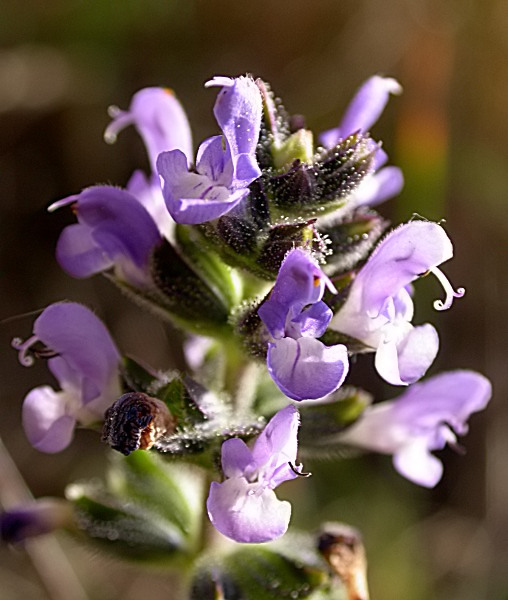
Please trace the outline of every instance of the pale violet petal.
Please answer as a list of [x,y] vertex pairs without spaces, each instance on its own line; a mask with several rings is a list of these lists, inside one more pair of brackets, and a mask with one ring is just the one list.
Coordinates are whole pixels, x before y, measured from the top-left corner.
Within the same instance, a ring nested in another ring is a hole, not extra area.
[[179,101],[170,89],[158,87],[149,87],[136,92],[133,97],[128,111],[113,110],[113,119],[104,134],[107,141],[114,142],[118,133],[125,127],[131,124],[135,126],[145,143],[152,167],[154,173],[157,156],[162,152],[177,149],[181,150],[190,161],[192,157],[192,139],[190,127],[187,117]]
[[392,385],[407,385],[413,383],[422,377],[435,359],[439,346],[439,340],[437,332],[431,324],[414,327],[409,323],[405,323],[403,328],[399,326],[406,333],[402,336],[384,337],[377,348],[375,358],[375,367],[380,376]]
[[251,452],[243,440],[239,438],[232,438],[223,442],[221,449],[221,462],[224,475],[228,478],[237,477],[241,477],[244,473],[249,465],[253,462],[253,457]]
[[[22,411],[22,417],[23,427],[29,441],[37,450],[48,453],[56,453],[66,448],[72,440],[75,423],[75,417],[67,412],[68,400],[63,392],[55,392],[50,386],[41,386],[30,391],[25,398]],[[75,400],[79,406],[79,399]]]
[[284,338],[269,344],[267,360],[267,366],[270,374],[277,385],[287,396],[295,400],[317,399],[323,397],[337,389],[343,383],[348,371],[348,359],[346,346],[340,345],[328,347],[318,340],[307,337],[303,337],[297,340],[290,338]]
[[443,463],[429,452],[424,439],[417,439],[412,442],[402,447],[393,457],[393,463],[397,471],[402,475],[411,481],[419,485],[430,488],[434,487],[441,479],[443,472]]
[[243,478],[231,478],[222,483],[212,482],[208,499],[206,504],[209,517],[215,528],[224,535],[238,542],[249,543],[259,543],[266,542],[279,538],[287,531],[291,515],[291,506],[289,502],[278,500],[274,492],[268,488],[263,488],[258,484],[250,484]]

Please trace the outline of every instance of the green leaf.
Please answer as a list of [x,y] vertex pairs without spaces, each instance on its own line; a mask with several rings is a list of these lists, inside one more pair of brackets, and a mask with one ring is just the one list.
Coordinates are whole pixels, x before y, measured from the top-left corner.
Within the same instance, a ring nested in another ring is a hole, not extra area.
[[326,566],[313,561],[303,561],[286,555],[282,552],[265,546],[242,546],[230,553],[217,558],[209,556],[203,557],[197,565],[191,587],[190,600],[245,600],[310,599],[318,589],[327,586],[329,576]]
[[301,426],[299,434],[299,444],[302,454],[326,456],[344,452],[344,448],[340,441],[340,434],[344,429],[352,424],[361,416],[363,412],[372,402],[372,396],[362,389],[351,386],[345,386],[336,391],[326,402],[317,401],[300,407]]
[[110,489],[114,490],[117,496],[133,502],[137,505],[142,506],[178,528],[183,535],[188,541],[195,540],[199,524],[201,520],[204,500],[203,478],[197,470],[184,465],[164,462],[155,452],[135,452],[124,458],[116,456],[108,477]]
[[171,560],[186,550],[186,542],[180,530],[173,524],[148,511],[142,506],[124,502],[96,486],[89,486],[85,484],[73,484],[66,489],[67,498],[74,504],[75,520],[82,539],[97,546],[101,549],[122,557],[143,562],[155,562]]
[[115,454],[107,475],[107,484],[71,484],[66,491],[66,497],[73,503],[76,524],[82,538],[110,552],[126,558],[149,562],[172,561],[191,556],[196,550],[204,506],[204,480],[198,470],[185,465],[167,464],[157,454],[139,451],[125,457]]

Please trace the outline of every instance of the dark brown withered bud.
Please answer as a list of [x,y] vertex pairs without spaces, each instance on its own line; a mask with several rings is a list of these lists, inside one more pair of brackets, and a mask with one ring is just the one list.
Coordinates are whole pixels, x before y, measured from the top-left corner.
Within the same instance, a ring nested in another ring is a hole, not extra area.
[[341,579],[347,591],[347,600],[369,600],[369,595],[366,570],[367,564],[365,551],[360,533],[352,527],[341,523],[327,523],[323,526],[317,542],[318,549],[329,564],[334,573]]
[[149,450],[162,435],[174,432],[176,425],[176,421],[170,413],[166,405],[161,401],[140,392],[131,392],[123,395],[106,411],[102,436],[102,440],[116,450],[127,456],[132,452],[139,449]]

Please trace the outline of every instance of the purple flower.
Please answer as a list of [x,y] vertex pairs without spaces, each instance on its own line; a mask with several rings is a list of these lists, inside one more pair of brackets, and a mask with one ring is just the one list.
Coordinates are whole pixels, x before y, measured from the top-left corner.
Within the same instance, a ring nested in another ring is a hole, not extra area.
[[190,127],[185,112],[173,92],[167,88],[149,87],[141,90],[134,94],[128,111],[123,111],[116,107],[110,107],[109,113],[114,119],[107,128],[104,135],[105,139],[110,143],[116,141],[117,134],[127,126],[133,124],[143,139],[148,152],[153,173],[156,173],[156,161],[159,154],[164,151],[178,149],[190,159],[192,155],[192,140]]
[[48,386],[37,387],[30,391],[25,398],[23,406],[23,425],[30,443],[38,450],[50,453],[59,452],[68,446],[71,441],[76,424],[87,425],[103,420],[104,412],[121,394],[119,375],[120,355],[105,326],[89,309],[79,304],[63,302],[51,305],[34,321],[33,336],[24,342],[19,339],[13,340],[13,347],[19,351],[20,363],[27,367],[33,364],[34,356],[48,358],[48,368],[58,381],[61,389],[57,392]]
[[348,371],[348,359],[346,347],[342,345],[326,346],[316,338],[323,335],[332,317],[332,313],[328,306],[322,301],[325,285],[335,292],[333,285],[307,252],[300,249],[294,249],[288,253],[282,264],[275,284],[268,299],[257,310],[273,341],[268,343],[267,364],[268,370],[275,383],[289,397],[295,400],[300,400],[321,398],[337,389],[343,383]]
[[432,363],[438,351],[439,341],[435,328],[429,324],[414,327],[411,323],[414,308],[408,285],[417,278],[430,272],[436,276],[445,289],[446,297],[444,302],[437,300],[433,306],[438,310],[448,309],[452,304],[453,298],[463,296],[464,289],[455,290],[437,266],[453,257],[452,243],[441,226],[433,222],[413,221],[397,228],[381,241],[367,262],[360,270],[352,284],[347,300],[331,321],[331,328],[356,338],[376,352],[375,365],[378,372],[386,381],[394,385],[406,385],[420,379]]
[[163,181],[163,194],[169,211],[176,222],[186,224],[196,224],[215,219],[230,211],[249,193],[248,187],[261,173],[256,160],[255,152],[260,130],[262,106],[260,93],[254,81],[249,77],[229,78],[225,77],[215,77],[205,86],[222,86],[214,107],[214,114],[224,135],[210,137],[202,143],[197,153],[195,170],[189,170],[187,157],[182,151],[177,149],[162,153],[157,160],[157,169]]
[[[391,94],[400,94],[402,90],[401,86],[395,79],[376,75],[364,82],[347,108],[339,127],[323,132],[319,138],[325,148],[330,149],[337,145],[340,140],[358,132],[366,133],[382,114]],[[353,193],[350,203],[354,203],[355,206],[366,205],[374,206],[398,194],[402,189],[404,182],[402,173],[400,169],[392,166],[381,168],[387,161],[387,156],[383,149],[378,149],[373,166],[374,172],[367,175]]]
[[148,177],[140,170],[136,170],[132,175],[127,184],[126,189],[144,207],[151,217],[161,235],[169,241],[174,243],[175,239],[175,224],[166,207],[162,193],[159,176],[155,173]]
[[286,501],[279,501],[273,490],[284,481],[293,479],[300,475],[305,476],[301,471],[302,467],[295,464],[297,449],[297,435],[299,424],[299,414],[294,406],[289,405],[274,415],[256,441],[251,451],[240,438],[231,438],[222,444],[222,467],[226,480],[222,483],[212,482],[207,503],[208,514],[212,523],[218,531],[237,542],[254,543],[266,542],[282,536],[287,530],[291,514],[291,505]]
[[8,543],[20,543],[28,538],[52,532],[59,528],[63,527],[72,523],[73,514],[72,507],[67,501],[55,499],[47,498],[31,502],[31,503],[18,506],[1,514],[0,517],[0,536],[2,540]]
[[472,414],[485,408],[491,396],[491,384],[485,377],[472,371],[458,370],[441,374],[412,386],[395,400],[380,403],[367,408],[361,418],[341,435],[342,442],[378,452],[393,455],[394,466],[400,474],[417,484],[427,487],[434,487],[441,478],[443,470],[442,462],[430,453],[444,448],[446,444],[456,445],[458,435],[465,435],[468,430],[467,421]]
[[149,264],[152,251],[162,238],[150,214],[132,194],[125,190],[110,186],[95,186],[53,204],[49,210],[53,210],[65,205],[72,204],[79,223],[67,227],[63,230],[57,243],[56,256],[61,267],[73,277],[83,278],[112,268],[117,278],[136,287],[149,287],[151,283]]

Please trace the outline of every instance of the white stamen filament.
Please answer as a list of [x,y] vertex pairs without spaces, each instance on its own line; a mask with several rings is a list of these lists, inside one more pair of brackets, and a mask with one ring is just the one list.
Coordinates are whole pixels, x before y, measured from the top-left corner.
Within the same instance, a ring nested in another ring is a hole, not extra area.
[[436,310],[441,311],[449,309],[452,306],[454,298],[460,298],[464,296],[465,292],[465,288],[461,287],[455,290],[447,278],[441,270],[436,267],[432,267],[429,272],[433,273],[442,285],[446,295],[444,302],[439,299],[434,301],[433,305]]
[[132,116],[129,112],[121,110],[118,106],[110,106],[108,109],[108,114],[113,120],[106,129],[103,136],[106,143],[111,144],[115,143],[119,132],[127,126],[135,122]]
[[27,339],[24,343],[22,339],[17,337],[12,340],[11,345],[14,349],[18,350],[18,357],[19,361],[23,366],[28,367],[32,366],[34,364],[34,360],[33,356],[29,355],[28,352],[31,346],[36,343],[40,339],[35,335]]

